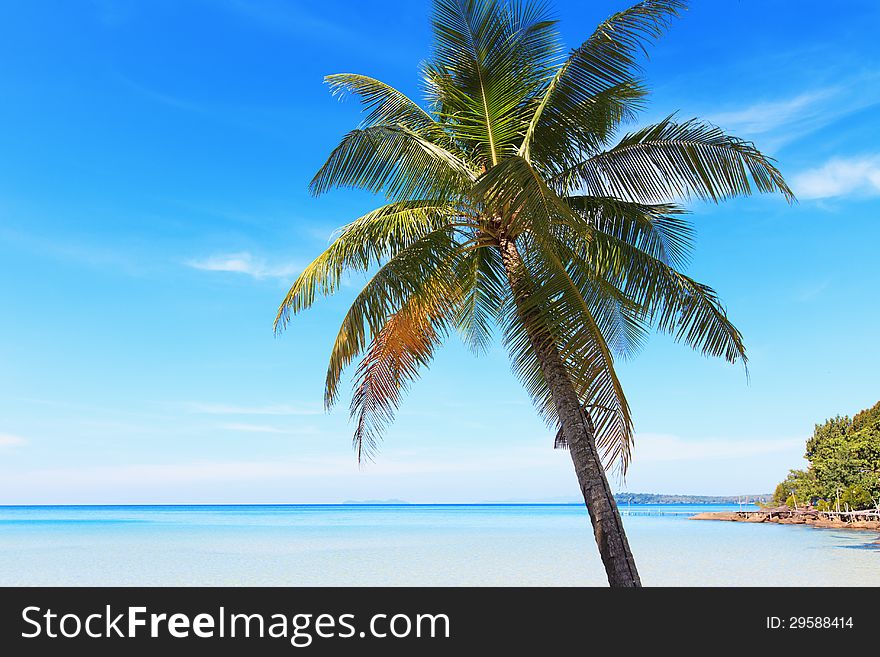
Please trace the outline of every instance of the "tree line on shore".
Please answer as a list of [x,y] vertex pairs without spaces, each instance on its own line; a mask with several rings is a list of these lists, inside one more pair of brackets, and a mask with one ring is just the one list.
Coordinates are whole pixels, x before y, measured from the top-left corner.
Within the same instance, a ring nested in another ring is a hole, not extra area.
[[871,408],[861,411],[851,418],[847,416],[837,416],[815,426],[814,434],[807,440],[805,457],[810,464],[803,470],[791,470],[785,480],[779,483],[774,492],[773,503],[786,504],[791,507],[812,504],[821,510],[856,510],[877,508],[880,504],[880,401]]
[[770,494],[754,495],[726,496],[683,495],[667,494],[643,493],[619,493],[614,494],[617,504],[723,504],[761,503],[768,502],[771,498]]

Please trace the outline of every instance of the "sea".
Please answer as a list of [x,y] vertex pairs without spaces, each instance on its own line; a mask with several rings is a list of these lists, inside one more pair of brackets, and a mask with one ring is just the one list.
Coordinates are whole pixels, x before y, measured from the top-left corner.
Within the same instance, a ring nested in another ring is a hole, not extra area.
[[[120,506],[0,506],[0,586],[173,586],[597,586],[607,584],[583,505],[354,505]],[[790,526],[690,520],[689,516],[701,512],[739,509],[728,505],[621,505],[622,517],[644,586],[880,586],[880,539],[876,532]]]

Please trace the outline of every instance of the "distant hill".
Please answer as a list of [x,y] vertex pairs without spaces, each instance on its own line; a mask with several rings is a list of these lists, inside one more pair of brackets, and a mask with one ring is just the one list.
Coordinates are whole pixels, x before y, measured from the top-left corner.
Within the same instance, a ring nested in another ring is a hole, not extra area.
[[[761,502],[766,503],[772,499],[772,494],[765,494],[734,496],[709,496],[687,495],[644,493],[619,493],[615,495],[618,505],[631,504],[735,504],[750,502]],[[477,502],[474,504],[583,504],[583,500],[566,497],[555,497],[539,499],[514,499]],[[403,505],[411,503],[397,499],[388,499],[386,500],[347,500],[342,504],[355,505]]]
[[645,493],[616,493],[615,498],[618,505],[625,504],[737,504],[747,502],[767,502],[772,498],[772,494],[765,494],[734,496],[706,496]]
[[[715,496],[620,492],[614,495],[618,505],[633,504],[736,504],[748,502],[766,502],[772,499],[772,494],[758,494],[735,496]],[[556,498],[532,499],[521,499],[498,501],[493,503],[526,504],[583,504],[583,500],[570,497],[554,497]]]

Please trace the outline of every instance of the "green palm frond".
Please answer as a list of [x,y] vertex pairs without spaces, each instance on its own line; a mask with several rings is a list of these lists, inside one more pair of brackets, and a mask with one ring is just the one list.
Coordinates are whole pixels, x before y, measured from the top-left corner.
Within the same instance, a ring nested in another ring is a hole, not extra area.
[[354,300],[343,321],[332,349],[327,373],[325,391],[325,405],[329,408],[335,402],[339,381],[343,371],[364,349],[372,338],[379,334],[392,315],[411,303],[426,303],[441,290],[446,293],[457,288],[454,276],[455,260],[460,248],[456,240],[458,228],[444,227],[429,233],[398,253],[377,271]]
[[364,272],[386,259],[391,258],[418,240],[450,223],[454,209],[447,203],[428,200],[395,202],[372,211],[341,229],[340,234],[326,250],[304,269],[293,284],[279,308],[275,322],[275,332],[284,328],[292,315],[311,307],[317,295],[331,295],[336,291],[345,272]]
[[603,22],[586,42],[574,50],[552,78],[533,114],[519,151],[520,156],[530,159],[533,143],[540,159],[559,159],[559,149],[547,149],[547,145],[560,146],[567,152],[580,150],[592,152],[607,138],[613,128],[623,119],[632,118],[646,92],[637,79],[639,72],[637,56],[645,51],[646,44],[660,36],[672,20],[686,6],[685,2],[673,0],[648,0],[616,14]]
[[662,264],[657,267],[659,272],[652,281],[644,280],[640,282],[634,276],[624,289],[624,293],[641,299],[654,326],[660,331],[671,334],[676,341],[683,342],[705,356],[720,357],[731,363],[741,362],[746,368],[748,360],[742,334],[731,322],[715,291],[709,286],[700,283]]
[[329,86],[333,95],[341,99],[350,93],[358,95],[367,114],[360,128],[381,125],[395,125],[402,126],[451,152],[462,161],[467,161],[467,157],[458,151],[452,135],[428,112],[404,94],[393,87],[371,77],[348,73],[328,75],[325,79]]
[[633,120],[638,110],[642,109],[647,91],[639,81],[630,81],[602,91],[591,97],[590,101],[565,115],[554,116],[552,111],[547,111],[548,118],[535,125],[535,131],[540,133],[537,139],[523,140],[519,150],[529,161],[535,163],[550,177],[564,171],[583,160],[587,156],[601,150],[620,123]]
[[457,327],[464,341],[474,353],[479,354],[488,349],[493,337],[493,328],[502,316],[504,307],[509,293],[505,286],[506,281],[503,266],[498,249],[490,246],[482,246],[471,250],[460,260],[458,276],[462,283],[462,297],[455,321]]
[[556,32],[551,21],[545,17],[541,5],[534,3],[505,3],[494,0],[436,0],[434,10],[433,25],[435,37],[434,55],[430,75],[433,93],[438,97],[433,106],[455,124],[458,136],[480,147],[480,159],[486,167],[495,165],[506,155],[516,150],[516,143],[522,137],[524,105],[538,92],[542,80],[559,50]]
[[560,244],[536,240],[533,259],[533,276],[542,282],[540,295],[547,298],[550,312],[544,323],[555,325],[555,342],[582,402],[594,419],[597,444],[607,465],[618,464],[624,472],[629,463],[633,441],[633,423],[627,400],[615,369],[612,352],[594,315],[591,306],[578,283],[564,261],[565,251]]
[[750,195],[754,189],[762,193],[781,192],[790,202],[795,197],[772,160],[756,149],[753,143],[726,134],[717,127],[694,120],[676,123],[669,117],[659,123],[626,135],[617,145],[572,167],[557,181],[571,189],[579,186],[594,195],[611,196],[648,203],[665,201],[669,199],[695,197],[716,202],[737,195]]
[[442,126],[426,111],[400,91],[376,79],[363,75],[348,73],[326,75],[325,81],[329,86],[333,95],[343,99],[347,93],[355,93],[360,97],[367,115],[362,125],[364,127],[375,125],[403,125],[415,132],[434,130],[442,131]]
[[[541,281],[540,286],[532,286],[528,296],[519,295],[519,303],[509,302],[504,322],[504,340],[511,357],[514,371],[546,421],[552,425],[558,425],[559,421],[551,390],[545,378],[539,350],[548,347],[557,351],[586,411],[595,422],[597,443],[608,468],[616,464],[624,470],[628,464],[633,438],[631,417],[628,404],[614,369],[611,351],[591,311],[589,302],[582,294],[554,249],[524,240],[522,253],[523,267],[528,270],[527,280]],[[536,333],[543,336],[537,346],[534,342]]]
[[676,268],[684,267],[689,260],[693,245],[694,233],[692,224],[685,218],[687,211],[675,204],[646,204],[629,202],[610,197],[576,195],[564,198],[567,204],[601,231],[617,238]]
[[[593,203],[562,198],[546,185],[538,172],[523,157],[510,157],[480,178],[475,187],[486,208],[499,216],[502,232],[513,237],[525,234],[530,240],[550,249],[564,249],[563,261],[569,265],[577,265],[581,256],[568,248],[565,241],[572,237],[561,232],[566,224],[572,222],[588,231],[608,230],[624,233],[621,238],[634,239],[639,243],[664,241],[657,234],[663,230],[651,225],[664,211],[671,215],[677,210],[671,206],[641,206],[608,199],[595,199]],[[638,307],[596,273],[602,270],[602,264],[587,260],[585,265],[590,287],[582,286],[580,291],[594,299],[594,309],[602,308],[603,327],[618,353],[629,354],[637,350],[644,337]],[[584,215],[575,216],[571,202],[579,206]]]
[[547,232],[560,214],[570,211],[560,197],[550,188],[537,170],[521,156],[510,156],[479,178],[473,188],[473,195],[482,202],[485,211],[497,217],[500,222],[500,230],[509,237],[516,237],[526,230]]
[[577,259],[590,264],[642,313],[645,321],[661,331],[672,334],[677,341],[682,341],[706,356],[721,357],[732,363],[739,361],[746,365],[747,359],[741,334],[730,321],[715,292],[707,286],[697,283],[662,261],[612,235],[596,230],[587,222],[579,223],[573,214],[566,217],[565,243],[578,245],[580,253]]
[[387,197],[397,200],[419,197],[438,197],[447,198],[465,190],[476,176],[468,164],[446,149],[402,125],[376,125],[349,132],[314,177],[310,186],[312,193],[318,196],[332,188],[345,187],[363,189],[377,193],[384,192]]
[[617,287],[618,282],[602,276],[601,266],[589,258],[590,254],[580,250],[579,236],[570,234],[563,228],[557,230],[558,239],[545,242],[544,248],[556,250],[559,262],[563,263],[567,274],[588,307],[605,340],[615,357],[629,358],[635,355],[641,348],[648,335],[650,328],[647,310]]

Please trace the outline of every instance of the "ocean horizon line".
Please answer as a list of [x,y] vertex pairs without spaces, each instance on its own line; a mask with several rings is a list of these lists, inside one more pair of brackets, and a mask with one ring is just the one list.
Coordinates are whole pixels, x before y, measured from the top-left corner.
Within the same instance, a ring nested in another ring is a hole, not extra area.
[[[583,502],[441,502],[421,503],[399,502],[349,502],[327,503],[172,503],[123,503],[43,504],[0,504],[0,509],[27,508],[154,508],[158,507],[171,508],[192,508],[196,507],[211,508],[225,507],[229,508],[268,507],[484,507],[488,506],[507,507],[547,507],[584,506]],[[735,506],[736,502],[642,502],[631,504],[633,506]]]

